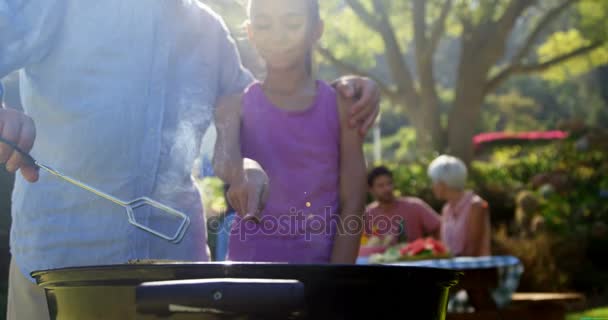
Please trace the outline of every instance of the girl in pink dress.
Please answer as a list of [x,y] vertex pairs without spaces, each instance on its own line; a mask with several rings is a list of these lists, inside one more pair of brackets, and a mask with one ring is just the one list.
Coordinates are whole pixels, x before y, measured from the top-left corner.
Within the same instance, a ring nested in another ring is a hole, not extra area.
[[219,102],[216,117],[218,136],[216,147],[216,173],[235,189],[246,184],[241,157],[227,157],[238,153],[269,179],[266,204],[260,211],[237,201],[235,207],[241,214],[233,223],[229,243],[228,260],[295,263],[354,263],[358,252],[366,188],[366,170],[362,147],[363,137],[348,125],[348,113],[351,103],[336,94],[333,88],[326,83],[314,78],[311,71],[311,55],[315,44],[322,34],[323,26],[319,15],[318,0],[251,0],[249,6],[250,21],[248,29],[250,39],[266,63],[267,75],[265,81],[252,84],[242,95],[224,98]]

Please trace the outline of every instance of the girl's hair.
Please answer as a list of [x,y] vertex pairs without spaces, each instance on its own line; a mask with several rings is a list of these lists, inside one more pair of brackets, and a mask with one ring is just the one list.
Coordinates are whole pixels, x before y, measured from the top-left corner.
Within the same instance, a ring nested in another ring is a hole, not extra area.
[[[319,5],[319,0],[302,0],[306,2],[308,10],[309,27],[313,27],[318,25],[320,23],[321,19]],[[313,73],[312,72],[312,48],[306,54],[306,69],[309,74]],[[248,0],[247,12],[249,17],[251,17],[251,10],[252,4],[254,0]],[[284,0],[287,1],[294,1],[292,0]]]
[[[308,9],[308,16],[312,25],[314,25],[319,22],[321,21],[319,6],[319,1],[317,0],[303,0],[306,2]],[[250,17],[251,14],[251,10],[252,4],[254,0],[248,0],[247,12]],[[294,0],[289,0],[292,1]]]
[[433,183],[443,182],[450,188],[458,190],[463,190],[465,187],[468,173],[466,165],[458,158],[446,155],[441,155],[430,163],[428,170],[428,174]]

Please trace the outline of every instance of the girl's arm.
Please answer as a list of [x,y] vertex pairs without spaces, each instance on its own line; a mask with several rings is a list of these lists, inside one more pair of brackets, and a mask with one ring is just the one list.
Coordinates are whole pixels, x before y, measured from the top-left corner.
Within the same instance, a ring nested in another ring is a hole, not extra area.
[[[351,107],[354,102],[341,97],[338,97],[338,104],[341,126],[340,149],[340,220],[334,242],[331,263],[344,264],[351,264],[355,263],[358,254],[363,224],[363,216],[365,204],[365,196],[367,188],[366,183],[366,167],[365,160],[362,148],[363,138],[359,133],[357,128],[351,128],[348,123]],[[358,223],[359,228],[355,230],[348,228],[348,221],[354,220]]]
[[268,178],[261,166],[255,161],[251,159],[243,159],[241,152],[240,136],[241,122],[241,109],[242,95],[221,97],[216,106],[215,121],[217,133],[213,162],[214,173],[230,186],[227,195],[228,201],[240,215],[255,214],[262,209],[266,188],[268,184]]

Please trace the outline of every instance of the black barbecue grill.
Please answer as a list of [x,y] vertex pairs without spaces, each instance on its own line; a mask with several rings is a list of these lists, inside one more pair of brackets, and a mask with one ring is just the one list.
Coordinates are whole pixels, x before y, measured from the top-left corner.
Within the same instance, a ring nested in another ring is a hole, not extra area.
[[39,285],[45,288],[51,319],[63,320],[154,319],[412,319],[435,320],[445,319],[449,288],[456,284],[460,274],[455,271],[441,269],[377,265],[305,265],[229,263],[165,263],[159,264],[105,266],[72,268],[33,272]]

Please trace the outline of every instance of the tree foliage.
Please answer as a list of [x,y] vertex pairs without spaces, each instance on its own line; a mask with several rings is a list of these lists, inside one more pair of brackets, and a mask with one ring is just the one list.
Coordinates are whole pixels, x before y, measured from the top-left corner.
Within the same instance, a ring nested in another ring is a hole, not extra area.
[[[448,151],[469,161],[472,149],[471,140],[485,100],[510,78],[515,75],[538,73],[556,81],[564,81],[587,71],[608,61],[605,31],[596,31],[599,26],[606,26],[606,2],[598,0],[557,0],[545,1],[523,0],[419,0],[401,1],[379,0],[326,0],[322,2],[326,23],[326,34],[319,52],[325,62],[344,72],[366,75],[379,83],[386,97],[392,104],[401,106],[416,128],[420,146],[432,146],[435,150]],[[458,49],[455,54],[447,57],[440,53],[455,42]],[[453,91],[452,100],[444,101],[441,94],[445,89]],[[447,113],[447,126],[442,126],[442,113]],[[452,76],[446,80],[444,69]]]
[[[608,1],[592,0],[412,0],[403,1],[382,0],[322,0],[320,3],[326,31],[318,51],[322,63],[320,70],[331,77],[341,74],[357,74],[370,77],[379,84],[385,99],[392,108],[399,108],[416,130],[418,147],[454,154],[469,161],[472,154],[472,137],[478,128],[490,128],[478,122],[488,120],[488,109],[516,93],[512,89],[505,89],[504,84],[515,76],[536,74],[558,86],[608,62]],[[205,0],[208,4],[222,14],[237,35],[242,37],[242,22],[246,20],[245,0]],[[251,47],[239,43],[247,61],[254,60]]]

